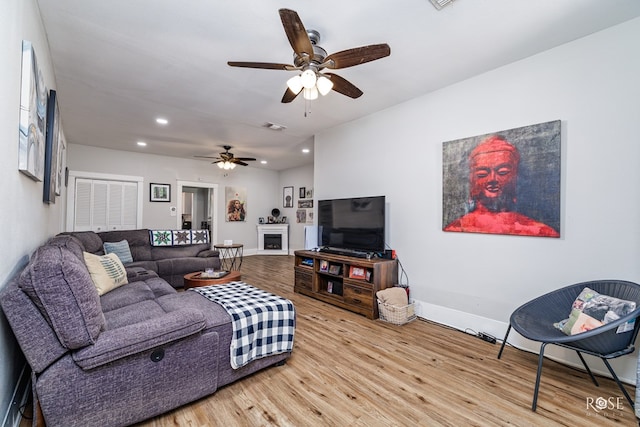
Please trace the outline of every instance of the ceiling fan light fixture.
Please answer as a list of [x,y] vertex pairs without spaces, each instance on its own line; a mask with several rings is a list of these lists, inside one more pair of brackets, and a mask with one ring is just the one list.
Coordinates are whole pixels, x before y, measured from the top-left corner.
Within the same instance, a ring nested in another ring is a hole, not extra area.
[[228,170],[233,169],[236,167],[236,164],[228,161],[223,161],[225,162],[220,161],[222,162],[218,162],[217,164],[220,169]]
[[320,76],[317,80],[316,86],[321,95],[323,96],[327,95],[330,92],[333,87],[333,82],[328,78],[324,76]]
[[300,75],[296,75],[288,80],[287,83],[288,88],[296,95],[300,93],[300,92],[303,88],[302,79]]
[[305,69],[300,76],[302,85],[305,89],[309,89],[313,88],[316,84],[317,78],[316,74],[313,70],[309,69]]
[[309,100],[314,100],[318,98],[318,89],[314,86],[310,88],[304,88],[303,93],[303,95],[304,99]]

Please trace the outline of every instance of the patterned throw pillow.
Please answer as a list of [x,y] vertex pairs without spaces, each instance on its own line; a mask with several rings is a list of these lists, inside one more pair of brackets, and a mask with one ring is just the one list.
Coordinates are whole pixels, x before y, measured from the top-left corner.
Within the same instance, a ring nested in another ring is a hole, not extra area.
[[122,263],[116,254],[113,253],[102,256],[95,255],[84,251],[83,255],[92,280],[100,296],[120,286],[128,283],[126,271]]
[[[625,316],[634,311],[636,307],[636,302],[624,300],[601,294],[587,287],[585,287],[573,303],[569,318],[563,320],[554,324],[555,327],[561,330],[568,335],[578,334],[604,325]],[[618,332],[625,332],[634,328],[632,323],[628,325],[621,325],[624,327]]]
[[123,240],[119,242],[104,242],[103,247],[105,254],[115,253],[123,264],[128,264],[133,262],[133,260],[129,245],[127,240]]

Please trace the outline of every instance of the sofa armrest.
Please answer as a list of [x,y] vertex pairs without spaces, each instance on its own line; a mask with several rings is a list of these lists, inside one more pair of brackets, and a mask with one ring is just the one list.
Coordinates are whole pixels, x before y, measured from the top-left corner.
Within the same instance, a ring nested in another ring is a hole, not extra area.
[[208,249],[202,251],[197,254],[197,257],[207,258],[208,257],[219,257],[219,251],[215,250]]
[[171,312],[155,318],[111,330],[103,331],[99,336],[94,345],[85,347],[73,353],[73,359],[85,371],[131,355],[150,350],[162,345],[190,336],[204,329],[205,325],[204,316],[200,310],[186,308]]

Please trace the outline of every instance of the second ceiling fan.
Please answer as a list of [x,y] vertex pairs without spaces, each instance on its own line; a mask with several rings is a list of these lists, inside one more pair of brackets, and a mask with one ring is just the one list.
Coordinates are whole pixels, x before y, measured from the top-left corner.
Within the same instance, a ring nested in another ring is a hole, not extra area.
[[360,97],[363,93],[360,89],[345,79],[335,74],[321,71],[325,69],[341,69],[373,61],[390,55],[390,47],[386,44],[369,45],[345,50],[329,55],[322,47],[318,46],[320,35],[316,30],[306,30],[297,12],[289,9],[280,9],[279,12],[284,29],[294,53],[294,65],[289,64],[258,62],[247,62],[229,61],[228,65],[236,67],[293,71],[301,71],[301,74],[295,76],[287,82],[288,87],[283,96],[281,102],[288,103],[292,101],[302,92],[305,99],[317,99],[318,93],[325,95],[332,90],[354,99]]
[[223,146],[225,152],[220,153],[220,157],[202,156],[194,156],[200,158],[216,159],[212,164],[216,164],[222,169],[226,170],[235,168],[237,164],[238,165],[246,166],[248,165],[247,161],[255,161],[255,158],[245,157],[235,157],[234,154],[229,151],[232,147],[227,145]]

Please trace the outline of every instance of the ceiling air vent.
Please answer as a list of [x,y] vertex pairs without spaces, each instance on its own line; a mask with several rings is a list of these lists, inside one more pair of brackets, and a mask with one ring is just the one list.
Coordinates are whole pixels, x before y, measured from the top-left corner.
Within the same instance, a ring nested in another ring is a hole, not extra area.
[[455,0],[430,0],[436,9],[440,10],[446,6],[452,3]]
[[267,128],[272,130],[279,131],[286,129],[286,126],[280,125],[274,123],[268,122],[267,122],[263,124],[263,127]]

